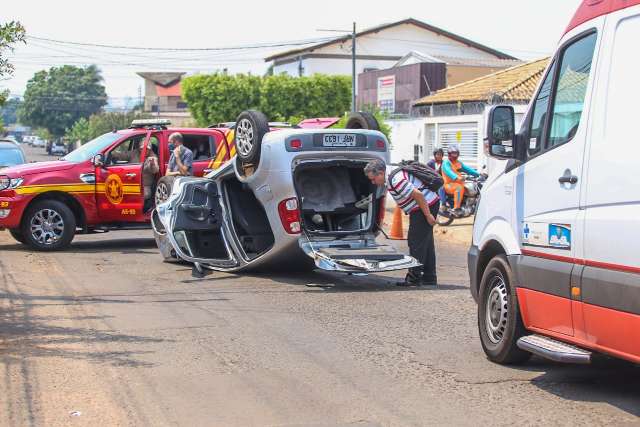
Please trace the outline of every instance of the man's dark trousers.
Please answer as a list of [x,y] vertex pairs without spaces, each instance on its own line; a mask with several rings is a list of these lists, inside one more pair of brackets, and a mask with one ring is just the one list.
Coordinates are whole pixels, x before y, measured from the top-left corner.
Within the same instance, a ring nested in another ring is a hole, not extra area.
[[[409,214],[410,223],[408,233],[408,243],[410,255],[418,260],[422,266],[409,269],[409,276],[414,280],[418,280],[424,283],[437,283],[436,262],[436,258],[433,231],[433,226],[430,225],[422,211],[419,209]],[[435,218],[438,214],[440,203],[437,202],[429,207],[431,213]]]

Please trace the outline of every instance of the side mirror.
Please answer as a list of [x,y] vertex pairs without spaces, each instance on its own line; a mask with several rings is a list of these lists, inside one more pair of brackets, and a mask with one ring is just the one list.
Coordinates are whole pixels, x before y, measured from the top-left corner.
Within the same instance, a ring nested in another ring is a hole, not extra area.
[[513,107],[509,106],[495,106],[490,110],[487,128],[487,135],[485,141],[485,151],[489,156],[501,159],[509,159],[514,158],[515,130],[515,115]]
[[102,154],[98,154],[94,156],[92,160],[92,164],[96,167],[100,167],[104,166],[104,157]]

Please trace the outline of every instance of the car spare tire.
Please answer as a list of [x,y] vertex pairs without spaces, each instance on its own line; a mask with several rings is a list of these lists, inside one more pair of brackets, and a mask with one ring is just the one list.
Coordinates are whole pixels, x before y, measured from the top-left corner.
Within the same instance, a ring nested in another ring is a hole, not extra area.
[[244,163],[251,163],[256,167],[260,157],[262,139],[265,134],[269,132],[269,126],[267,117],[262,112],[254,110],[245,110],[237,117],[234,136],[234,142],[238,158]]
[[380,127],[378,122],[374,115],[370,113],[366,112],[356,112],[350,114],[347,121],[345,128],[348,129],[366,129],[380,131]]

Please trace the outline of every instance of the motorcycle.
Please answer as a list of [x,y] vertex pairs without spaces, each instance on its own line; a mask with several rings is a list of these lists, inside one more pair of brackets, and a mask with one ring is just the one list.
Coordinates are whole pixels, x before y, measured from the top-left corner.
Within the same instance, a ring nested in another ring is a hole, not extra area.
[[447,194],[446,196],[446,200],[441,204],[439,213],[436,219],[437,224],[441,226],[448,226],[456,219],[466,218],[475,214],[480,198],[480,191],[487,177],[484,173],[480,177],[466,177],[464,186],[465,191],[461,206],[462,214],[456,214],[453,209],[454,203],[453,195]]

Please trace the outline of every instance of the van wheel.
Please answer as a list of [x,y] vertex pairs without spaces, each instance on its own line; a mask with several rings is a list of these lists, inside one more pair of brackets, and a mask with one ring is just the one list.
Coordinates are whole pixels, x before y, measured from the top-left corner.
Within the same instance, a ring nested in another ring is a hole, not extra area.
[[514,277],[505,255],[498,255],[490,261],[483,275],[480,285],[480,296],[478,308],[478,325],[482,346],[485,353],[491,361],[501,364],[515,364],[524,362],[532,355],[522,350],[517,347],[517,340],[526,334],[520,313],[514,285]]
[[157,184],[155,194],[154,193],[155,201],[155,205],[157,206],[162,203],[166,201],[169,197],[172,191],[173,185],[175,180],[175,176],[164,176],[160,178]]
[[374,115],[370,113],[366,112],[357,112],[352,114],[348,117],[345,129],[366,129],[380,131],[380,127],[378,122]]
[[254,110],[243,111],[237,118],[234,136],[234,142],[238,157],[245,163],[251,163],[257,166],[259,160],[262,140],[265,134],[269,132],[269,126],[267,117],[262,112]]
[[27,210],[22,222],[21,233],[27,245],[36,250],[43,251],[51,251],[60,250],[68,247],[74,237],[76,226],[76,221],[73,213],[66,204],[56,200],[42,200],[31,205]]
[[9,232],[14,239],[20,243],[25,244],[25,240],[23,235],[21,231],[18,229],[10,229]]

